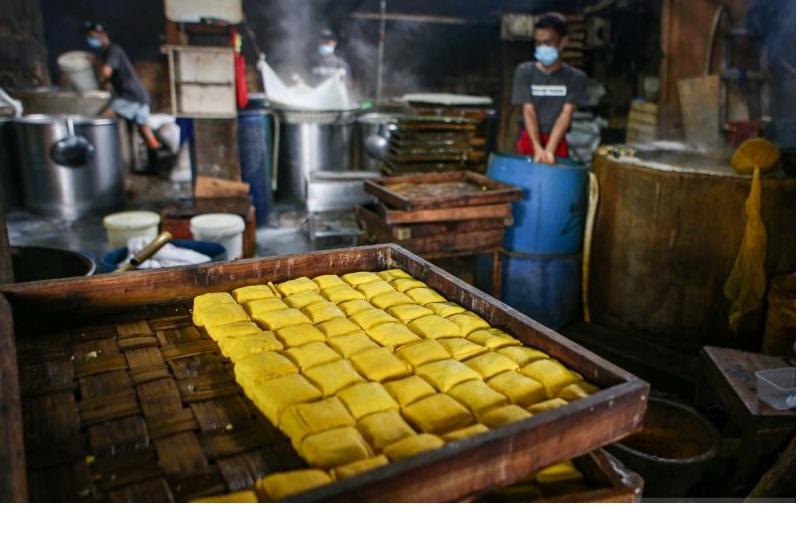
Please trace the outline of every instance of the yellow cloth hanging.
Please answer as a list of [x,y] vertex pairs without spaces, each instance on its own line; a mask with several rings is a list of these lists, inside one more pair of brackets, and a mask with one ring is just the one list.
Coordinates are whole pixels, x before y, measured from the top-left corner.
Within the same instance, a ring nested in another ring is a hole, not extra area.
[[761,216],[761,170],[768,171],[778,162],[779,154],[778,148],[763,139],[756,138],[744,142],[737,150],[732,159],[731,164],[738,173],[753,173],[750,192],[745,204],[745,215],[746,219],[743,239],[733,268],[724,288],[724,294],[731,303],[731,310],[729,316],[729,325],[734,332],[738,330],[743,318],[746,314],[759,309],[766,287],[766,277],[764,269],[764,263],[766,255],[767,239],[766,229]]

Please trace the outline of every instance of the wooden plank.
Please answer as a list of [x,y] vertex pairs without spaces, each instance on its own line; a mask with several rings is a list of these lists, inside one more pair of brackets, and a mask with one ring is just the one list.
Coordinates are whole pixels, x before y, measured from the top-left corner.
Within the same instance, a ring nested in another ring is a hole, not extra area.
[[426,209],[407,211],[393,210],[382,204],[377,204],[376,209],[387,224],[409,224],[448,221],[469,220],[479,218],[510,218],[513,214],[511,204],[499,204],[458,208]]
[[488,249],[502,247],[505,234],[504,228],[499,230],[479,231],[464,233],[445,233],[402,241],[403,246],[414,253],[425,255],[430,254],[448,254],[456,252],[464,252],[483,253]]
[[[27,500],[27,491],[26,466],[24,446],[18,369],[14,338],[14,328],[12,320],[12,311],[6,299],[0,294],[0,444],[0,491],[0,502],[23,502]],[[2,232],[5,233],[5,225]]]
[[678,89],[686,141],[692,144],[712,145],[720,138],[719,109],[719,88],[720,80],[718,75],[693,78],[678,79]]
[[[364,186],[366,191],[391,206],[407,211],[422,209],[448,208],[507,203],[522,199],[522,190],[518,188],[473,172],[442,172],[440,173],[416,174],[366,180]],[[465,184],[471,187],[467,190],[454,189],[452,193],[447,190],[447,184]]]
[[377,228],[382,228],[391,233],[393,240],[402,241],[414,238],[426,237],[443,233],[451,233],[496,230],[502,229],[513,224],[513,217],[499,218],[481,218],[459,221],[447,221],[401,225],[389,224],[384,221],[372,206],[357,206],[357,215],[368,227]]

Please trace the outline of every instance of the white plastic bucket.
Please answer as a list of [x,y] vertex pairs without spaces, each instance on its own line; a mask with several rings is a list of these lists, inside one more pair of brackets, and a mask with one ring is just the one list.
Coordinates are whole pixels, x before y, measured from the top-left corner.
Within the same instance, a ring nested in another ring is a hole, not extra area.
[[190,221],[190,230],[193,236],[194,240],[209,241],[221,244],[226,250],[228,260],[241,259],[243,247],[243,235],[245,228],[245,222],[241,216],[223,213],[211,213],[192,217]]
[[106,216],[103,220],[103,224],[108,234],[108,240],[110,249],[114,249],[127,246],[128,240],[132,237],[142,236],[147,237],[151,240],[155,238],[158,234],[158,227],[160,222],[160,218],[159,214],[149,211],[128,211],[116,213]]
[[78,92],[85,92],[99,89],[99,85],[94,67],[92,54],[82,51],[71,51],[60,55],[57,60],[60,70],[69,81],[71,86]]

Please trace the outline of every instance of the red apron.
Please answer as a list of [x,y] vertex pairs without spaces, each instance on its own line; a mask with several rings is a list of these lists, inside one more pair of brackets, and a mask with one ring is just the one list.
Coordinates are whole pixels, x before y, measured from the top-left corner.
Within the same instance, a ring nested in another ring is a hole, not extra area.
[[[516,144],[516,151],[520,154],[533,156],[533,145],[529,136],[524,128],[522,128],[518,137]],[[562,138],[557,146],[554,154],[556,157],[569,158],[569,150],[565,138]],[[540,139],[542,146],[546,146],[550,136],[550,133],[540,133]]]

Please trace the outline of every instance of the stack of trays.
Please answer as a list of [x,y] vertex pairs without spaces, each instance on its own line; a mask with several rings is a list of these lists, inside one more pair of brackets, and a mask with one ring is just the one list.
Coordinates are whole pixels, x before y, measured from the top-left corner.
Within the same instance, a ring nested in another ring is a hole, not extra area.
[[406,116],[398,119],[390,140],[388,152],[381,169],[382,174],[392,176],[424,172],[432,172],[465,169],[469,162],[473,142],[477,129],[477,121],[463,118],[424,116]]

